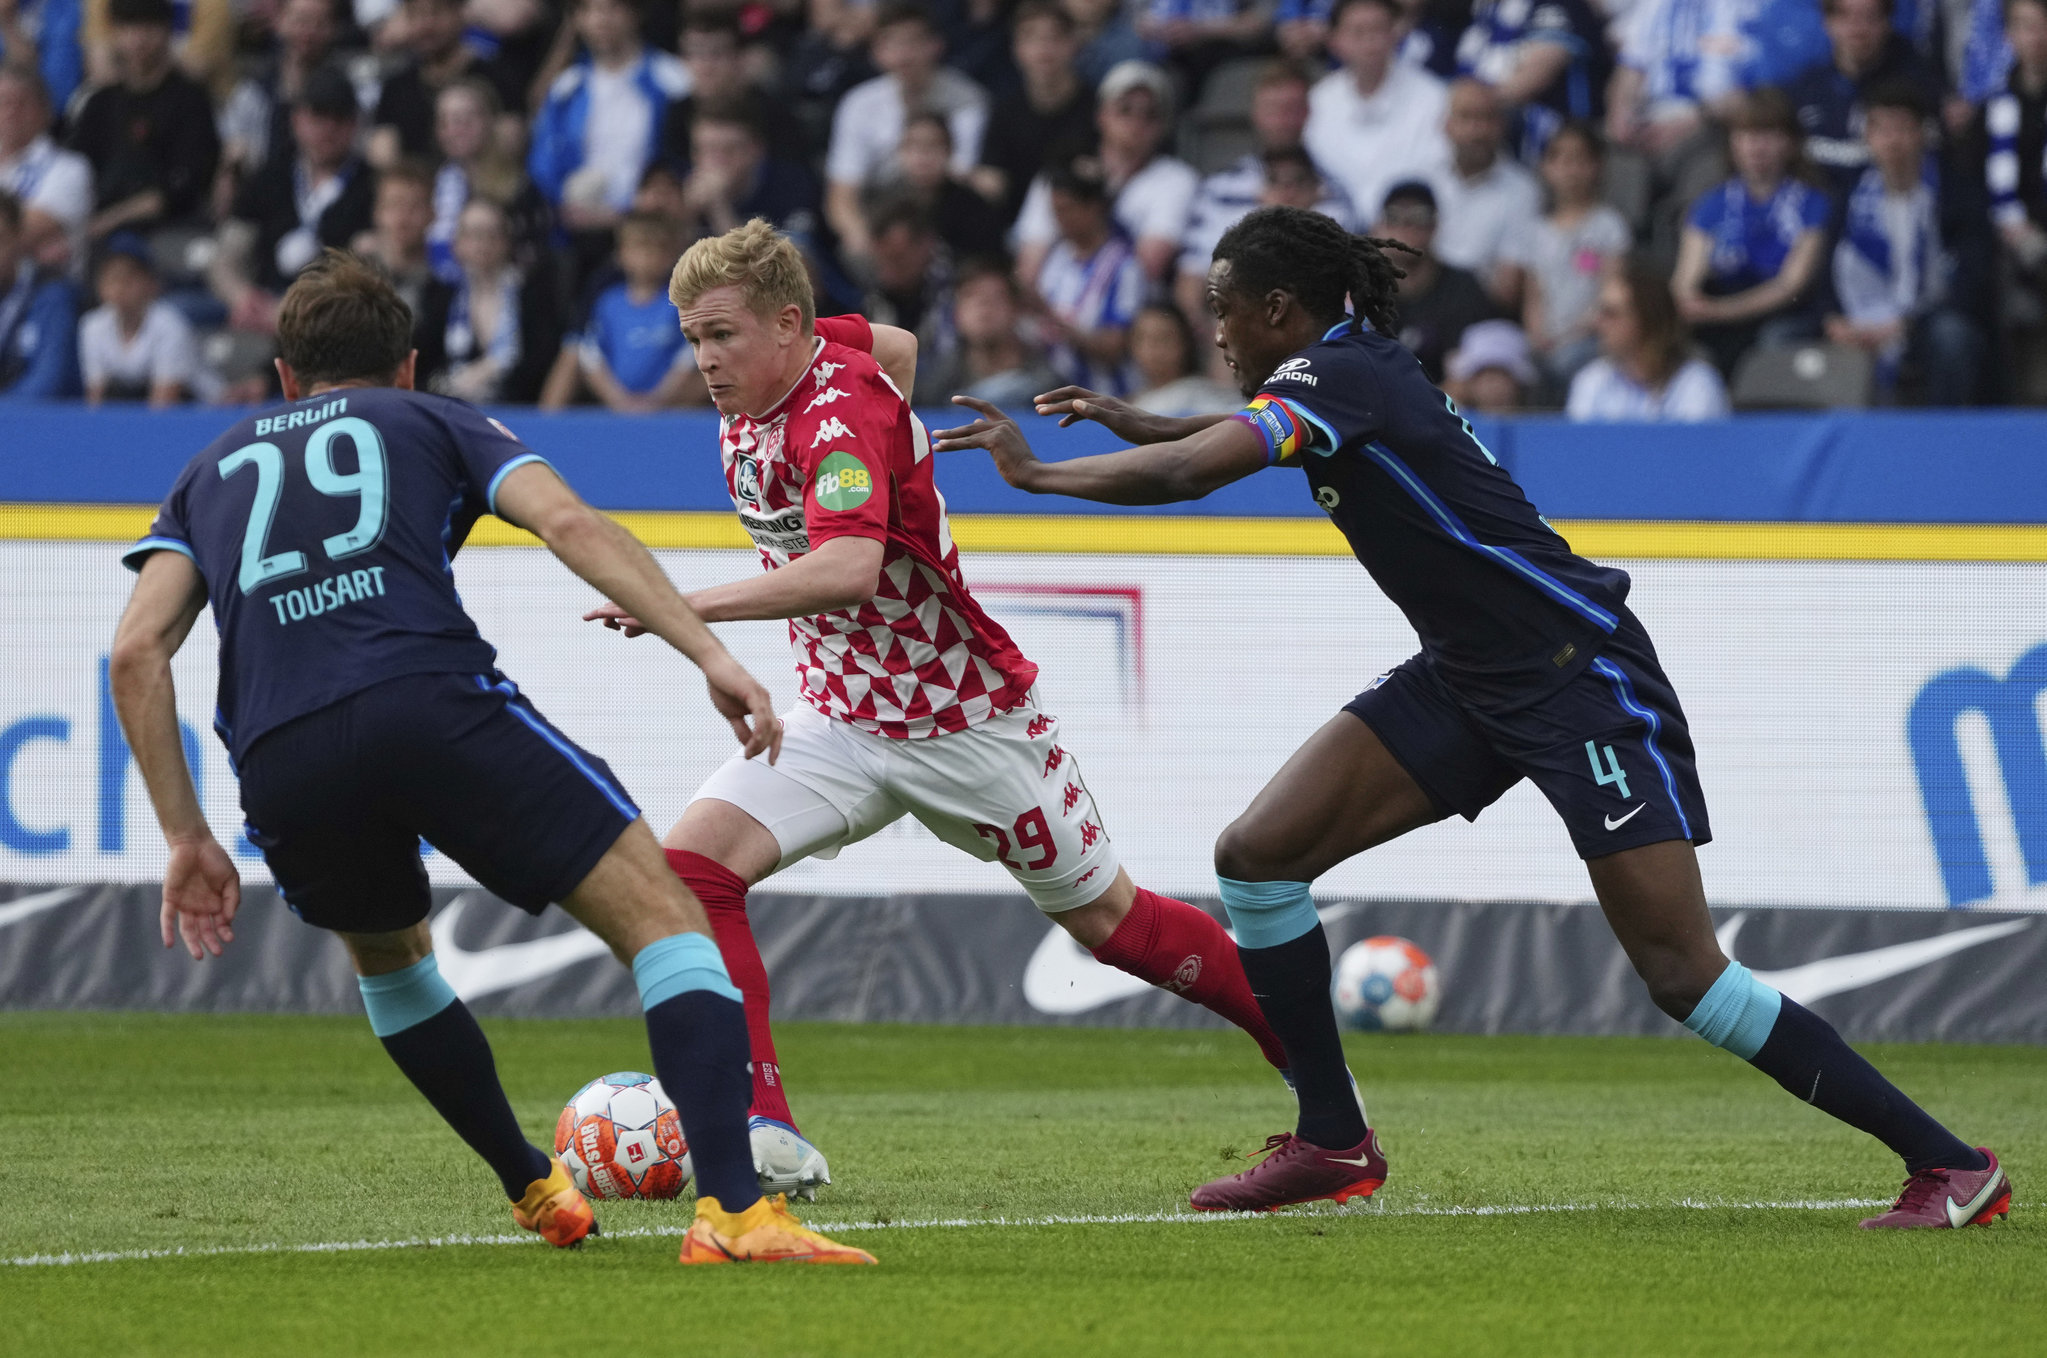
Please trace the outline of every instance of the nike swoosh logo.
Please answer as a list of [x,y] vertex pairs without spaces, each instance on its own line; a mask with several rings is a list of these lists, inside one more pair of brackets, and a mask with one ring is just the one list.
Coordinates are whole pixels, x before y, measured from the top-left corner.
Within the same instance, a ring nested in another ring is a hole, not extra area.
[[1359,1167],[1369,1167],[1372,1162],[1370,1156],[1355,1159],[1336,1157],[1329,1157],[1329,1163],[1347,1164]]
[[68,902],[83,893],[84,887],[69,887],[20,898],[0,906],[0,928],[4,928]]
[[[1917,969],[1948,956],[2015,933],[2027,927],[2030,921],[2021,920],[1979,926],[1861,952],[1820,959],[1806,964],[1775,971],[1755,971],[1755,978],[1801,1004],[1852,990]],[[1746,920],[1746,912],[1733,916],[1715,932],[1722,951],[1732,958],[1734,942]]]
[[1950,1226],[1958,1230],[1966,1225],[1985,1205],[1994,1192],[2003,1183],[2003,1176],[2001,1172],[1991,1176],[1976,1196],[1965,1204],[1958,1204],[1951,1198],[1944,1203]]
[[1627,814],[1618,818],[1608,816],[1603,820],[1606,831],[1612,831],[1617,829],[1639,814],[1646,808],[1646,802],[1639,805]]
[[[1023,999],[1038,1013],[1061,1016],[1079,1014],[1156,989],[1150,983],[1099,962],[1058,925],[1053,923],[1027,962],[1022,984]],[[1318,908],[1318,917],[1325,926],[1359,908],[1349,903]]]
[[457,896],[432,922],[430,929],[440,973],[461,999],[467,1000],[528,984],[590,959],[609,955],[609,948],[602,940],[581,927],[545,938],[478,949],[463,948],[454,935],[471,899],[467,893]]

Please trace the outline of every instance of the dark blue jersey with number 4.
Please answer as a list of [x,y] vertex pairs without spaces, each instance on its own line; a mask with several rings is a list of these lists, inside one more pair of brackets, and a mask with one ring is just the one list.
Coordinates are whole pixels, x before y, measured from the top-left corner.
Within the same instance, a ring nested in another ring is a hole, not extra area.
[[267,731],[384,680],[414,673],[489,673],[496,659],[457,596],[450,562],[478,517],[493,510],[497,488],[511,468],[540,459],[502,426],[461,401],[392,388],[341,388],[242,420],[185,466],[146,536],[123,557],[134,570],[155,550],[178,551],[192,558],[204,578],[221,643],[216,728],[236,762]]
[[1414,627],[1427,654],[1456,694],[1480,708],[1505,712],[1541,698],[1586,667],[1621,621],[1630,577],[1582,559],[1553,531],[1440,390],[1431,385],[1413,355],[1395,340],[1372,331],[1353,332],[1347,321],[1281,364],[1238,416],[1262,436],[1272,463],[1304,469],[1315,498],[1347,538],[1361,563]]

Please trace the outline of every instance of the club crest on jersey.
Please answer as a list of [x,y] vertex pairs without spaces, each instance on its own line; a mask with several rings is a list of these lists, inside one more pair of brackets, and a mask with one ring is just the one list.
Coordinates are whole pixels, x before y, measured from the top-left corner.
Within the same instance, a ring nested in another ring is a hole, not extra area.
[[743,501],[756,505],[761,504],[762,490],[758,460],[745,452],[736,456],[735,479],[735,493]]
[[841,451],[833,451],[819,465],[815,481],[817,502],[824,509],[835,511],[851,510],[866,502],[873,490],[872,477],[866,466],[851,454]]
[[837,416],[830,417],[818,427],[810,446],[814,448],[834,439],[854,439],[855,435]]
[[806,413],[819,407],[830,404],[847,397],[850,393],[842,389],[833,387],[825,390],[815,397],[805,408]]

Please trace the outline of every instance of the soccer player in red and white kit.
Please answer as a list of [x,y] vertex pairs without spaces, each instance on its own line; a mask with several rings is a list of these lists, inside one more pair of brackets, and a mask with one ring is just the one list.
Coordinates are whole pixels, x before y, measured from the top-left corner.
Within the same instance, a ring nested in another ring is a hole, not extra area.
[[[746,890],[783,867],[813,856],[829,857],[907,814],[973,857],[1000,862],[1040,907],[1101,961],[1201,1004],[1245,1029],[1277,1068],[1285,1057],[1250,991],[1234,944],[1219,923],[1197,907],[1137,887],[1124,869],[1053,715],[1038,704],[1036,668],[968,591],[933,474],[928,437],[903,394],[916,349],[907,333],[880,327],[881,354],[904,373],[900,386],[876,360],[877,332],[858,316],[816,321],[809,278],[798,250],[759,219],[692,246],[675,267],[669,292],[722,419],[721,460],[736,508],[759,550],[764,573],[687,596],[706,622],[789,618],[803,701],[790,712],[778,761],[732,759],[709,778],[664,842],[670,865],[705,905],[729,972],[744,997],[754,1059],[753,1137],[765,1188],[809,1193],[830,1179],[822,1156],[795,1129],[770,1032],[768,977],[745,916]],[[635,621],[610,604],[587,615],[637,635]]]

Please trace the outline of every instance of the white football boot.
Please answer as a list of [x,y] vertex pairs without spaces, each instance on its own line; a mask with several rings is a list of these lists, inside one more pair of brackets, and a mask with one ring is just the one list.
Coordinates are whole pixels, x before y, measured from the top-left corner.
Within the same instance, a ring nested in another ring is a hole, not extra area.
[[816,1147],[788,1124],[756,1114],[749,1118],[749,1130],[754,1161],[761,1190],[765,1194],[783,1193],[813,1201],[818,1187],[829,1185],[831,1180],[826,1159]]

